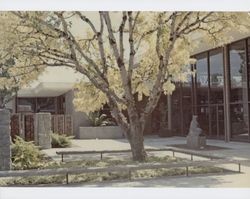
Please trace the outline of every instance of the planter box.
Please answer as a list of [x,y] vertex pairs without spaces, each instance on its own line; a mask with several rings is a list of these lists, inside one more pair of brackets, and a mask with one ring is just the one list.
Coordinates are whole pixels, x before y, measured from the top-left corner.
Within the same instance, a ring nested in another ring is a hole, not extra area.
[[80,127],[79,132],[79,139],[120,139],[126,137],[123,135],[125,135],[122,130],[119,126],[102,126],[98,127]]

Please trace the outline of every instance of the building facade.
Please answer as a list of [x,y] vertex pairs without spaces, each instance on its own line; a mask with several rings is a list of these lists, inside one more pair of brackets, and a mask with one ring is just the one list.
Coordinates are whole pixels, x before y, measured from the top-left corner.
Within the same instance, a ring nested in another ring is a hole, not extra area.
[[[162,95],[158,105],[147,123],[145,135],[149,134],[164,135],[167,126],[171,133],[167,135],[182,136],[187,136],[192,115],[198,115],[198,122],[208,138],[220,139],[227,141],[239,141],[250,142],[250,44],[250,36],[220,47],[207,50],[194,54],[192,57],[197,60],[196,64],[191,66],[191,70],[195,72],[195,76],[190,76],[188,83],[176,83],[176,89],[171,96]],[[73,104],[74,95],[73,86],[76,81],[82,77],[61,67],[55,71],[51,68],[49,73],[45,73],[37,85],[20,91],[17,97],[14,101],[13,112],[30,112],[34,113],[41,112],[49,112],[52,114],[68,114],[72,115],[74,123],[74,135],[78,136],[80,126],[88,126],[89,122],[85,113],[76,111]],[[107,114],[110,111],[105,109]]]
[[198,115],[198,119],[200,126],[209,138],[222,139],[226,141],[241,141],[250,142],[250,130],[249,126],[250,120],[250,113],[249,111],[250,99],[250,38],[245,38],[218,48],[211,49],[192,56],[197,59],[197,63],[191,66],[192,71],[196,72],[196,76],[191,77],[187,84],[178,84],[176,90],[172,96],[172,119],[171,117],[172,127],[176,135],[181,135],[185,136],[188,132],[188,128],[192,117],[192,115]]
[[88,125],[89,123],[87,115],[85,113],[77,111],[74,106],[73,102],[74,96],[74,84],[78,82],[81,79],[83,79],[82,75],[75,73],[75,71],[66,67],[47,67],[45,71],[39,76],[37,80],[33,82],[28,86],[18,91],[17,96],[9,103],[8,107],[14,115],[16,113],[24,115],[31,115],[35,113],[44,112],[50,113],[55,116],[72,116],[72,122],[73,134],[76,138],[79,137],[79,127]]

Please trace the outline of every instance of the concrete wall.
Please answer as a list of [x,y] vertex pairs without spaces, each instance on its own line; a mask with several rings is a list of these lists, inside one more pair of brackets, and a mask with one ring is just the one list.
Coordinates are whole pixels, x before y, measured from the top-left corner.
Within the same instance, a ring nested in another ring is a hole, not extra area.
[[74,91],[72,90],[65,94],[65,98],[66,114],[71,114],[73,119],[73,133],[76,138],[79,138],[79,127],[84,126],[89,126],[90,123],[89,122],[87,115],[85,113],[76,111],[73,103],[74,95]]
[[106,126],[94,127],[90,126],[92,127],[80,127],[79,138],[82,139],[117,139],[124,138],[124,134],[121,128],[117,126]]
[[0,109],[0,170],[10,170],[11,168],[11,152],[10,143],[11,145],[10,139],[11,141],[10,132],[10,112],[7,110]]
[[[80,112],[76,111],[73,103],[74,95],[74,91],[72,90],[65,94],[65,98],[66,114],[71,114],[73,119],[73,133],[76,138],[85,139],[90,139],[91,136],[90,133],[85,132],[84,128],[90,129],[90,122],[87,115],[83,112]],[[106,138],[104,139],[113,138],[122,138],[123,136],[122,131],[123,130],[119,129],[117,134],[117,130],[116,128],[120,128],[119,127],[109,128],[113,130],[111,130],[106,131],[107,127],[101,127],[106,133],[105,135],[98,134],[99,130],[93,130],[97,127],[93,127],[92,134],[93,132],[93,139],[94,138],[98,138],[99,136],[101,140],[103,136]],[[146,135],[148,134],[152,134],[152,130],[151,126],[152,126],[151,120],[151,116],[150,116],[147,121],[145,130],[144,134]],[[112,129],[116,129],[116,130],[114,130]]]
[[51,148],[51,114],[49,113],[36,113],[35,117],[34,134],[35,139],[35,143],[43,149],[47,149]]

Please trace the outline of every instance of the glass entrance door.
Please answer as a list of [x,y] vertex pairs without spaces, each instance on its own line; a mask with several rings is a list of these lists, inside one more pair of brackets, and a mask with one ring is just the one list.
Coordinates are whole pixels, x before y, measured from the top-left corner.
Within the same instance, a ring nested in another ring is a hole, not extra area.
[[222,104],[213,104],[215,105],[210,105],[210,127],[210,133],[209,133],[211,138],[222,139],[224,139],[224,105]]
[[247,44],[245,39],[241,41],[230,44],[229,49],[230,73],[230,106],[231,128],[231,138],[235,140],[242,140],[249,141],[249,105],[248,101],[249,97],[248,85],[247,66],[247,59],[246,52]]
[[195,109],[197,113],[198,117],[198,121],[204,133],[209,137],[219,139],[223,139],[225,134],[224,125],[224,95],[223,91],[224,85],[223,62],[223,53],[222,48],[218,48],[205,53],[200,54],[196,56],[197,61],[195,66],[196,72],[195,87],[195,93],[196,103],[194,103]]

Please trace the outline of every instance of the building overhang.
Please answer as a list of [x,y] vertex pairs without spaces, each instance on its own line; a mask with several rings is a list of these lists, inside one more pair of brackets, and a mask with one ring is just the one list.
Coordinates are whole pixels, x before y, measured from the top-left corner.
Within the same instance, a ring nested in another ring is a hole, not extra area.
[[73,89],[74,87],[74,83],[53,82],[52,82],[42,82],[31,88],[26,88],[19,91],[17,97],[54,97],[59,96]]
[[[212,44],[208,42],[203,41],[200,37],[195,38],[202,41],[200,45],[191,52],[192,55],[194,55],[210,50],[216,48],[221,46],[215,46]],[[230,38],[230,42],[232,42],[240,40],[245,38],[250,37],[250,33],[248,32],[241,33],[237,31],[233,30],[232,30],[229,35],[231,36],[229,36]]]
[[86,79],[82,74],[75,72],[75,70],[71,68],[63,66],[59,66],[61,67],[47,67],[44,72],[39,75],[38,79],[32,82],[28,85],[19,90],[17,94],[17,97],[56,97],[61,95],[73,89],[75,84],[79,82],[80,81],[86,81]]

